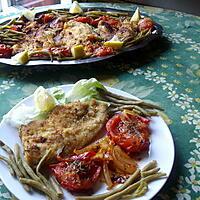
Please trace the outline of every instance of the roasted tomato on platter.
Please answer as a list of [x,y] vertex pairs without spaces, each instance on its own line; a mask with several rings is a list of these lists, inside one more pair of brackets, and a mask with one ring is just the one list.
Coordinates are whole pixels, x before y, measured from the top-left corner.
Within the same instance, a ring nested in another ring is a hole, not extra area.
[[8,47],[4,44],[0,44],[0,58],[10,58],[12,54],[13,49],[9,47]]
[[64,188],[74,192],[83,191],[87,190],[92,188],[99,178],[101,173],[102,167],[101,161],[97,160],[93,159],[93,158],[96,154],[95,152],[91,151],[92,152],[87,152],[79,155],[75,155],[71,157],[64,159],[59,159],[60,161],[59,163],[50,165],[50,169],[58,181],[62,186]]
[[128,153],[140,153],[148,150],[150,145],[149,136],[150,136],[149,125],[150,120],[146,118],[140,116],[136,114],[129,114],[121,113],[115,115],[107,122],[106,127],[108,134],[112,141],[118,145],[125,151]]

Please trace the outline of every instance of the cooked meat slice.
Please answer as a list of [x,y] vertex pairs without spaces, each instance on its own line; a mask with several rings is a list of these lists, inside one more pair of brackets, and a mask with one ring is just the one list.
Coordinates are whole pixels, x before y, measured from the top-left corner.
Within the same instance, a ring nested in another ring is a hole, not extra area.
[[55,41],[58,41],[56,44],[57,46],[60,45],[64,45],[68,47],[72,47],[73,45],[77,45],[81,44],[83,45],[87,44],[88,40],[88,35],[92,35],[91,34],[98,36],[94,31],[92,27],[93,26],[90,26],[86,23],[77,22],[72,20],[67,23],[66,24],[67,28],[63,29],[60,33],[60,38],[59,42],[56,37]]
[[130,23],[123,23],[122,25],[117,32],[116,35],[121,41],[123,41],[128,38],[131,37],[135,37],[137,34],[137,30],[133,28],[132,27]]
[[53,149],[53,156],[55,156],[57,150],[64,147],[64,153],[68,154],[72,153],[74,149],[80,148],[86,145],[91,142],[94,137],[98,134],[105,123],[107,118],[107,106],[94,100],[93,100],[89,102],[77,102],[71,103],[64,105],[59,105],[55,107],[46,120],[37,120],[32,122],[27,125],[22,125],[19,130],[22,142],[24,149],[25,158],[31,167],[32,165],[33,169],[38,163],[41,158],[48,149]]

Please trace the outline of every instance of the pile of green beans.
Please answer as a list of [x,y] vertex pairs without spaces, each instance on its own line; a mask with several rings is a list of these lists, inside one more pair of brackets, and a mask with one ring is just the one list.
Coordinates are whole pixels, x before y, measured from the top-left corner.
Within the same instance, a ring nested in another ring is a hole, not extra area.
[[77,195],[76,200],[113,200],[124,199],[122,200],[128,199],[132,199],[137,197],[142,196],[148,191],[148,187],[147,183],[148,183],[155,180],[166,177],[166,174],[157,171],[157,163],[156,161],[152,161],[146,165],[142,170],[137,169],[134,173],[134,174],[130,176],[124,184],[117,188],[116,188],[109,192],[102,194],[90,196],[78,196]]
[[44,193],[48,198],[48,199],[55,200],[59,200],[63,199],[63,193],[57,181],[52,177],[49,178],[49,180],[41,173],[41,169],[48,159],[51,153],[51,150],[48,150],[42,158],[36,168],[36,171],[33,170],[23,158],[21,154],[20,146],[16,143],[14,151],[4,143],[0,140],[0,147],[7,153],[9,157],[8,158],[0,155],[0,160],[4,161],[7,165],[12,176],[15,176],[22,184],[24,188],[27,192],[30,192],[32,188],[36,189]]
[[0,27],[0,39],[1,43],[9,45],[13,45],[20,41],[24,37],[25,33],[18,31],[13,30],[11,29],[11,25],[21,25],[19,24],[23,25],[25,22],[21,20],[13,19],[11,20],[6,24],[1,26]]
[[152,116],[158,115],[158,111],[163,111],[163,110],[160,106],[150,102],[142,100],[138,100],[131,98],[130,98],[115,94],[111,92],[100,89],[98,89],[99,92],[103,101],[109,104],[109,112],[112,113],[125,110],[125,109],[130,110],[140,115],[149,117]]

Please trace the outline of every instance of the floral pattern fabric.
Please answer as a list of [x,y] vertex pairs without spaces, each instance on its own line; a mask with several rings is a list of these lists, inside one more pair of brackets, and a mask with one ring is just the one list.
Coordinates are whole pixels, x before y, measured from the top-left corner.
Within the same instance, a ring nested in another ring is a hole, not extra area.
[[[165,110],[164,118],[169,125],[175,143],[176,155],[173,171],[166,184],[160,192],[154,199],[159,199],[170,200],[174,199],[183,200],[200,200],[200,88],[200,22],[200,18],[195,16],[180,12],[157,8],[142,6],[141,11],[154,19],[155,21],[163,26],[164,32],[163,37],[157,40],[152,42],[144,48],[139,50],[107,61],[79,66],[62,67],[58,66],[47,66],[43,67],[39,66],[33,68],[29,67],[10,67],[0,63],[0,118],[12,108],[17,103],[29,95],[39,86],[50,87],[63,84],[73,83],[82,78],[89,78],[94,77],[101,81],[105,84],[123,90],[141,98],[149,99],[160,104]],[[95,7],[110,7],[132,11],[137,7],[133,4],[110,4],[96,3]],[[0,180],[0,200],[11,200],[12,196]],[[84,3],[83,6],[95,6],[91,3]],[[0,14],[0,18],[7,17]]]

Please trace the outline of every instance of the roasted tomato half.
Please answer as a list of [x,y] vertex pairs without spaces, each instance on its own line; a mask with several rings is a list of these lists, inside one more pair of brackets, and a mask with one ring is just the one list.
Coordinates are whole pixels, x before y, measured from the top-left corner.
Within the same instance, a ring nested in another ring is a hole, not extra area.
[[150,132],[148,126],[149,128],[149,124],[150,120],[135,114],[134,115],[130,114],[128,114],[120,113],[115,115],[107,122],[106,127],[108,134],[112,141],[116,143],[118,145],[128,153],[139,153],[148,150],[150,142],[149,141]]
[[152,29],[154,25],[154,23],[151,18],[146,18],[148,17],[141,19],[140,20],[138,23],[138,27],[139,31],[148,30]]
[[54,16],[50,14],[44,14],[43,20],[45,24],[46,23],[51,22],[54,18]]
[[13,49],[9,47],[8,47],[4,44],[0,44],[0,58],[10,58],[12,54]]
[[95,55],[99,57],[111,55],[114,53],[113,48],[111,47],[101,46],[103,47],[99,47],[99,48],[95,50]]
[[50,51],[55,55],[57,55],[61,57],[67,57],[71,56],[71,52],[70,48],[66,47],[53,47],[49,49],[51,50]]
[[65,159],[64,159],[60,162],[59,163],[50,165],[50,168],[54,175],[58,181],[62,186],[64,188],[71,191],[75,191],[75,192],[87,190],[92,188],[99,178],[102,168],[100,161],[93,159],[93,157],[97,154],[94,152],[87,152],[82,154],[73,156],[69,158]]

